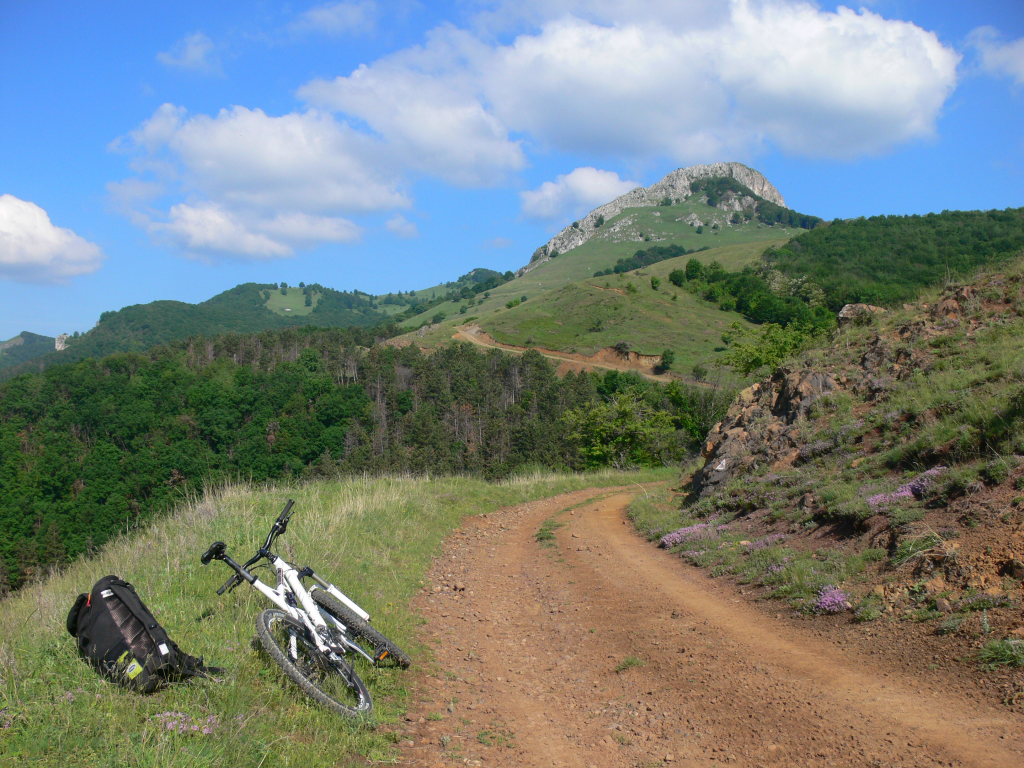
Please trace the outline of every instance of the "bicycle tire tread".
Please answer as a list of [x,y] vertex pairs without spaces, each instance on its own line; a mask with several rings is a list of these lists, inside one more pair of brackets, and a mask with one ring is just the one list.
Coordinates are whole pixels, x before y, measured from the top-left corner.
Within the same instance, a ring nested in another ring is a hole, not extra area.
[[405,651],[349,609],[343,604],[323,589],[316,589],[311,592],[312,599],[321,607],[338,618],[356,637],[361,638],[372,645],[378,655],[382,649],[404,670],[411,665],[411,659]]

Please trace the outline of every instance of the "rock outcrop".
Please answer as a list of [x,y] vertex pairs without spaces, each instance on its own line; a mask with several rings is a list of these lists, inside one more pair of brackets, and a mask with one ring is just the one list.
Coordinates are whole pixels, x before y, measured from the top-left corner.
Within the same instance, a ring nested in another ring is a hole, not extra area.
[[[920,305],[929,315],[904,324],[896,325],[863,341],[856,363],[828,372],[805,369],[778,368],[772,376],[742,391],[730,407],[723,421],[715,425],[706,437],[702,450],[705,464],[694,476],[694,490],[702,495],[712,492],[744,474],[756,465],[780,471],[841,448],[841,436],[809,444],[801,440],[801,421],[820,398],[833,392],[846,391],[856,396],[865,404],[881,403],[898,382],[911,376],[915,370],[929,370],[932,355],[918,342],[961,331],[969,336],[981,327],[977,320],[969,319],[981,301],[978,291],[970,286],[947,288],[934,306]],[[887,313],[884,309],[865,304],[845,305],[838,317],[841,327],[848,327]],[[993,312],[1004,306],[999,299],[981,309]],[[1001,281],[988,287],[1004,287]],[[943,449],[937,449],[936,455],[941,457]]]
[[876,314],[883,314],[887,311],[884,308],[862,303],[846,304],[840,311],[837,316],[838,325],[841,327],[851,324],[855,325],[869,322],[871,317]]
[[[649,188],[639,187],[592,211],[584,218],[565,228],[535,252],[530,263],[517,271],[516,275],[521,276],[549,260],[554,252],[561,254],[580,246],[592,237],[599,228],[599,223],[618,215],[625,209],[657,205],[665,198],[680,200],[690,196],[692,183],[703,178],[721,176],[732,177],[762,198],[778,205],[785,206],[784,199],[778,191],[761,173],[740,163],[730,162],[694,166],[675,170]],[[746,200],[753,202],[751,198],[739,198],[729,197],[728,206],[722,210],[743,210]]]
[[724,420],[713,427],[706,438],[702,453],[705,458],[705,466],[694,476],[694,488],[701,494],[721,486],[749,470],[754,464],[791,465],[799,459],[801,452],[796,434],[797,422],[808,413],[813,404],[824,395],[838,388],[832,374],[813,371],[779,368],[771,377],[742,391],[729,409]]

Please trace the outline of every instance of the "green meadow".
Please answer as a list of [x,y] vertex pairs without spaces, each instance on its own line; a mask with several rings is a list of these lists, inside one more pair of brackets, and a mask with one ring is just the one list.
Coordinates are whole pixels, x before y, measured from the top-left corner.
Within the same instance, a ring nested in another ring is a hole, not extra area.
[[266,308],[282,316],[304,316],[310,314],[319,302],[321,294],[315,291],[312,295],[312,306],[305,306],[305,295],[300,287],[288,287],[287,294],[282,295],[280,290],[271,290],[269,299],[266,303]]

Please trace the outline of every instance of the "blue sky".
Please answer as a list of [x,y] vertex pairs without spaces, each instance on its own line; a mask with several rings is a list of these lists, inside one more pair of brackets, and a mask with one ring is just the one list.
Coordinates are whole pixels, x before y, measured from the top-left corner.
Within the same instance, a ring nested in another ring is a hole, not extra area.
[[477,266],[513,271],[564,224],[637,184],[650,185],[676,167],[737,159],[765,173],[795,210],[828,218],[1024,206],[1024,7],[1018,0],[961,2],[875,1],[857,9],[787,0],[592,0],[457,0],[448,3],[372,0],[320,3],[60,2],[5,0],[0,11],[0,341],[25,330],[51,335],[90,329],[102,311],[163,298],[199,302],[242,282],[309,282],[376,293],[419,288],[456,277]]

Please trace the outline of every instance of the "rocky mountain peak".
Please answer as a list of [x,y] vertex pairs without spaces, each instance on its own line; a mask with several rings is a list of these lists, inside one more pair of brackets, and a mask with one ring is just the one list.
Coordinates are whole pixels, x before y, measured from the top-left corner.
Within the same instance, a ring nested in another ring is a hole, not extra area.
[[726,162],[691,166],[674,170],[649,188],[638,187],[606,204],[595,209],[572,225],[566,227],[535,251],[530,263],[516,272],[519,277],[549,260],[552,252],[565,253],[583,244],[593,236],[600,223],[617,215],[627,208],[657,206],[666,196],[676,201],[688,197],[692,191],[692,184],[701,179],[712,177],[731,177],[764,199],[781,206],[785,206],[784,199],[778,191],[761,173],[738,162]]

